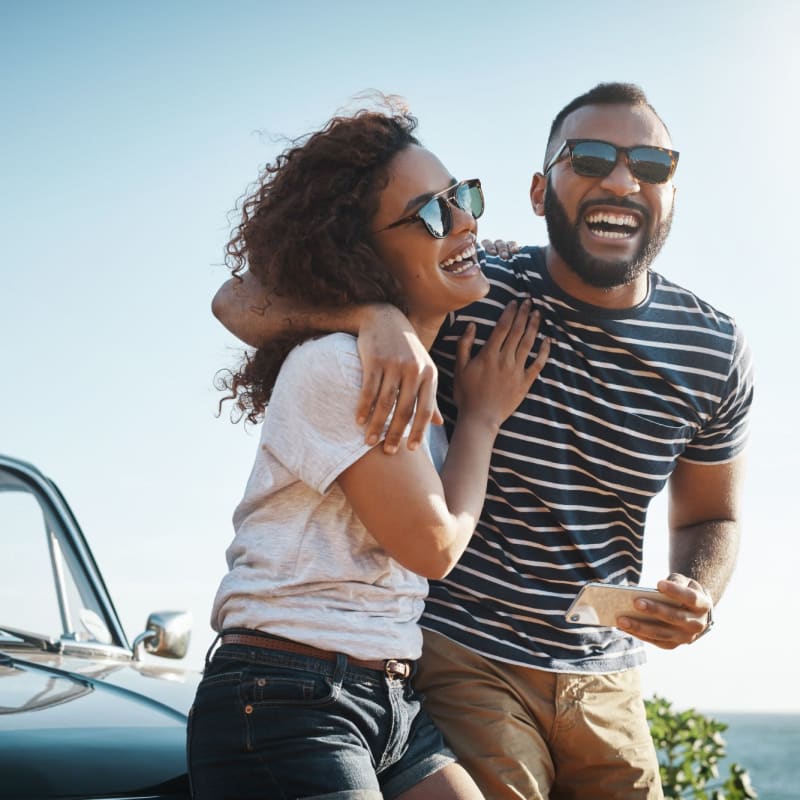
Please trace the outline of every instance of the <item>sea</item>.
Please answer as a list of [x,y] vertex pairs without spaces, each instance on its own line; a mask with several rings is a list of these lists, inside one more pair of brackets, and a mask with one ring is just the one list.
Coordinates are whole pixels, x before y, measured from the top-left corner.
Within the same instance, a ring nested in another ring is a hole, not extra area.
[[720,776],[727,776],[730,763],[735,762],[747,770],[753,787],[761,800],[800,800],[800,714],[778,713],[713,711],[701,713],[729,726],[722,734],[726,742],[727,758],[720,764]]

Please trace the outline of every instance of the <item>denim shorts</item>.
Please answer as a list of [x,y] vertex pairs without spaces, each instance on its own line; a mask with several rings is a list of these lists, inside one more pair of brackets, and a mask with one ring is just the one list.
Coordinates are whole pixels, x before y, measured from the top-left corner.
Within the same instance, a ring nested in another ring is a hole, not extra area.
[[330,800],[391,800],[456,759],[421,705],[422,698],[413,690],[412,679],[389,678],[381,672],[352,665],[344,654],[336,654],[335,661],[237,644],[222,644],[207,665],[190,713],[188,729],[188,758],[193,800],[323,798]]

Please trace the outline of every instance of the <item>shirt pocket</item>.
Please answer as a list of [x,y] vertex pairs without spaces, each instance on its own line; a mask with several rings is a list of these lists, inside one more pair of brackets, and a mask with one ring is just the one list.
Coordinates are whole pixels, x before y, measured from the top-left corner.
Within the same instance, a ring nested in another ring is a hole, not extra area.
[[664,486],[675,465],[694,435],[696,429],[691,425],[674,425],[661,420],[628,413],[625,417],[616,443],[631,459],[632,471],[640,482],[641,488],[654,495]]

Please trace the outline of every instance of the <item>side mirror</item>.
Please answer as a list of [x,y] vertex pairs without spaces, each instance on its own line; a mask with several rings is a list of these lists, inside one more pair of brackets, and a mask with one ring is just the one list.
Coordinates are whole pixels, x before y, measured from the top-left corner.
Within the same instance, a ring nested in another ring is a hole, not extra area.
[[151,613],[147,621],[146,630],[135,638],[132,648],[134,660],[140,661],[142,646],[148,653],[162,657],[178,659],[183,658],[187,653],[191,637],[192,615],[187,612],[173,612],[166,611]]

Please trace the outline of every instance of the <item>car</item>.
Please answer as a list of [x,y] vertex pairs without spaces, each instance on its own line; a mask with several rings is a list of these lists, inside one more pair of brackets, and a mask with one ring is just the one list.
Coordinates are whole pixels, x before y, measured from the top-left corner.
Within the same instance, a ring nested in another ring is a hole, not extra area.
[[200,674],[151,656],[180,660],[186,653],[191,635],[191,617],[188,613],[168,611],[150,614],[144,631],[129,644],[102,576],[76,518],[55,483],[30,463],[0,454],[0,752],[0,799],[5,800],[70,800],[190,798],[186,761],[186,724]]

